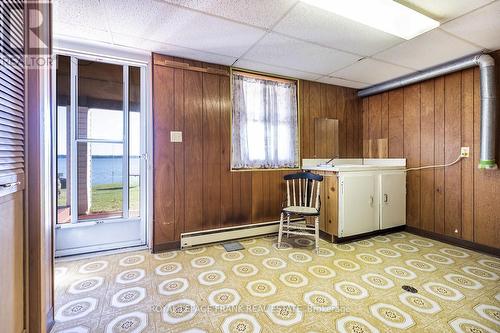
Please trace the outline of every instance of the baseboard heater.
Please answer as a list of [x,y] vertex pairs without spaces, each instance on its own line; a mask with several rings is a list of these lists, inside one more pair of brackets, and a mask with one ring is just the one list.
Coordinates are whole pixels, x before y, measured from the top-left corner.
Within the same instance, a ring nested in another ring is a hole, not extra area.
[[[270,221],[272,222],[257,223],[231,227],[206,230],[196,232],[182,233],[181,236],[181,248],[191,247],[201,245],[224,242],[228,241],[278,233],[279,225],[279,221]],[[298,221],[302,219],[291,219],[291,221]]]

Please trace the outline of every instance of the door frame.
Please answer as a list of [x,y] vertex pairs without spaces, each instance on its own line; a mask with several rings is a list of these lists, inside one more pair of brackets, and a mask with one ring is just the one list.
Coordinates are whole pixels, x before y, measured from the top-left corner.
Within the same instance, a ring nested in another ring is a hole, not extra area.
[[[53,166],[51,158],[51,118],[52,80],[50,64],[44,66],[26,69],[25,78],[25,163],[26,186],[24,193],[25,247],[25,297],[26,303],[25,310],[26,331],[33,332],[48,332],[54,324],[54,283],[53,268],[54,258],[53,235],[53,217],[52,201],[53,195],[52,186]],[[39,43],[39,37],[46,41],[47,53],[40,51],[37,55],[44,57],[51,56],[53,51],[52,26],[52,13],[50,3],[44,1],[25,2],[25,47],[32,42]],[[30,27],[41,27],[38,32],[38,36],[30,32]],[[40,15],[29,15],[28,10],[36,10]]]
[[[141,117],[141,147],[144,147],[143,172],[144,172],[145,186],[141,186],[141,194],[144,199],[141,205],[141,209],[144,221],[143,237],[146,248],[151,248],[152,232],[152,195],[153,191],[152,172],[152,133],[148,129],[152,126],[151,89],[151,57],[149,53],[141,52],[136,53],[116,47],[102,47],[97,45],[65,40],[56,40],[53,52],[54,56],[62,55],[80,59],[107,63],[125,66],[135,66],[141,68],[141,100],[143,104],[143,117]],[[63,228],[73,228],[86,227],[97,224],[95,220],[74,223]],[[57,256],[63,256],[77,254],[73,249],[68,250],[56,251],[54,246],[54,254]],[[52,72],[52,85],[53,95],[56,91],[56,69],[54,65]],[[55,125],[56,117],[56,99],[52,98],[52,121]],[[93,246],[88,248],[89,252],[112,250],[102,246]],[[54,200],[52,209],[55,217],[57,217],[57,201]],[[145,246],[136,244],[122,243],[119,247],[141,246]],[[118,222],[124,221],[124,218],[107,221],[106,223],[112,224]],[[50,156],[55,167],[57,158],[55,153]],[[52,148],[54,152],[56,151],[56,141],[54,137],[52,140]],[[52,180],[52,185],[54,189],[57,184],[55,175]],[[57,228],[57,224],[54,220],[54,228]],[[73,104],[72,108],[77,106]]]

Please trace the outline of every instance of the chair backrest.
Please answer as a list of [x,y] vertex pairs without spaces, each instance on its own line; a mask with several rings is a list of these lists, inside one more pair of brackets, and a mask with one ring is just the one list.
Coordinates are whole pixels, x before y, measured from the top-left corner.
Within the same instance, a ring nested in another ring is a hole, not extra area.
[[301,172],[297,173],[291,174],[283,176],[286,182],[287,194],[287,206],[302,206],[315,208],[319,210],[320,208],[320,184],[323,180],[323,176],[307,172]]

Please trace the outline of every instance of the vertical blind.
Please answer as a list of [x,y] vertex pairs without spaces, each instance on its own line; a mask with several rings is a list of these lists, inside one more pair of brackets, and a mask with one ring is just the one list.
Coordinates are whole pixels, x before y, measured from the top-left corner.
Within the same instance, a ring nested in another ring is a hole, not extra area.
[[[24,174],[24,79],[25,72],[23,64],[17,61],[24,58],[24,32],[23,1],[6,1],[2,3],[0,15],[0,49],[2,58],[0,68],[0,185],[2,185],[2,179],[9,178],[8,176]],[[13,60],[10,64],[8,60]]]

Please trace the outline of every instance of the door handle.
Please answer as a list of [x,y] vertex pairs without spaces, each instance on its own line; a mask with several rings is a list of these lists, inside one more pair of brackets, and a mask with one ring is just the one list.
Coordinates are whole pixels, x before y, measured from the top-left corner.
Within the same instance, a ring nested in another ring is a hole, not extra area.
[[387,203],[388,203],[388,195],[386,194],[384,194],[384,202]]
[[21,184],[21,182],[19,181],[17,182],[8,183],[4,184],[1,184],[0,187],[5,189],[6,188],[10,188]]
[[373,206],[374,200],[374,198],[372,194],[370,197],[370,206]]

